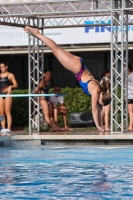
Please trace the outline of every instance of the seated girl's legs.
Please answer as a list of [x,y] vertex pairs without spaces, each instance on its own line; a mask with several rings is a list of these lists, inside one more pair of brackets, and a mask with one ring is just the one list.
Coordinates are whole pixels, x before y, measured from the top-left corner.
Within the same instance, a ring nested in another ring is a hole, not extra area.
[[55,123],[58,127],[58,111],[55,107],[53,110],[53,112],[54,116],[53,114]]
[[52,118],[53,118],[53,110],[51,105],[48,101],[49,114],[49,117]]
[[65,106],[63,106],[59,107],[63,109],[62,110],[54,109],[54,118],[56,125],[60,126],[58,124],[58,115],[60,115],[61,113],[63,120],[64,126],[64,130],[73,130],[67,126],[67,115],[66,117],[67,110]]
[[56,125],[55,125],[53,121],[51,121],[49,114],[49,108],[48,103],[45,98],[41,97],[40,100],[40,105],[42,106],[42,110],[44,115],[44,117],[47,123],[53,130],[57,130],[58,129]]
[[55,131],[56,130],[60,131],[62,129],[58,126],[59,125],[55,123],[57,122],[55,122],[53,117],[54,113],[53,109],[50,103],[49,104],[49,110],[50,114],[49,117],[50,115],[50,120],[53,127],[55,127]]
[[58,46],[54,41],[49,38],[48,38],[40,33],[38,30],[39,29],[33,28],[27,26],[23,29],[28,33],[31,33],[32,34],[39,39],[52,51],[55,56],[64,67],[68,70],[74,73],[75,74],[79,72],[81,67],[81,63],[78,57],[74,56],[71,54],[67,52]]
[[50,121],[49,110],[48,103],[45,98],[41,97],[43,98],[40,98],[40,105],[41,105],[44,116],[45,120],[46,120],[47,124],[53,128]]
[[132,131],[133,129],[133,104],[128,104],[128,108],[129,118],[129,125],[128,129]]
[[12,97],[6,97],[5,100],[5,111],[7,122],[7,127],[10,131],[11,130],[12,120],[11,112],[12,104]]
[[53,111],[54,120],[53,118],[54,122],[58,128],[59,130],[64,131],[65,129],[60,127],[58,123],[58,114],[59,114],[61,113],[57,110],[59,109],[54,108]]
[[[0,116],[5,116],[5,99],[1,97],[0,98]],[[2,121],[1,122],[2,128],[5,128],[5,119]]]
[[67,125],[67,118],[66,114],[62,114],[63,121],[65,130],[69,130],[68,131],[72,130],[72,128],[69,128]]

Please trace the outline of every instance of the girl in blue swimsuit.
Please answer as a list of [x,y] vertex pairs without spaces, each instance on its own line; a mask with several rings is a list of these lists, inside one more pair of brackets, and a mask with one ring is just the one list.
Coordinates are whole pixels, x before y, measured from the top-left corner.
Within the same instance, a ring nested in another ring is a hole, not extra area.
[[75,56],[70,53],[66,51],[60,47],[52,40],[41,34],[38,29],[29,27],[30,26],[26,26],[24,29],[24,31],[30,34],[39,39],[52,51],[55,56],[59,61],[65,68],[73,73],[81,86],[83,90],[87,95],[91,96],[92,108],[93,119],[94,119],[96,127],[97,127],[98,131],[103,132],[104,132],[104,130],[101,126],[101,120],[102,110],[102,106],[108,105],[109,104],[111,100],[110,93],[107,87],[106,88],[106,84],[103,84],[102,87],[100,85],[94,78],[90,72],[88,70],[83,60],[79,57]]

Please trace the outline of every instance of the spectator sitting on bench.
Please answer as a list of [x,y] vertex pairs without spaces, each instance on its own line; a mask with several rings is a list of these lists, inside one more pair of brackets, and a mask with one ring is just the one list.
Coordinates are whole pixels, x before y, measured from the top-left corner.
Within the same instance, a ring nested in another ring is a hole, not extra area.
[[[63,119],[64,125],[64,129],[67,130],[73,130],[67,126],[67,116],[66,116],[68,109],[64,104],[64,97],[62,96],[51,96],[49,99],[52,109],[53,113],[54,120],[56,125],[59,127],[58,122],[58,115],[61,114]],[[61,91],[60,87],[59,86],[55,86],[57,87],[54,87],[54,92],[55,94],[59,94]]]

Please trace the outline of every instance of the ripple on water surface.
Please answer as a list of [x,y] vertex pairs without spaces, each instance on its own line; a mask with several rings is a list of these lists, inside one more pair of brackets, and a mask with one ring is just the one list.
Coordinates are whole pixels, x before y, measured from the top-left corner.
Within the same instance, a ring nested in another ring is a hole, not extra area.
[[65,147],[60,147],[27,148],[1,148],[0,159],[0,198],[3,199],[42,199],[51,200],[58,199],[66,200],[71,199],[75,200],[80,199],[94,199],[92,200],[99,199],[133,199],[133,148],[107,148],[73,147]]

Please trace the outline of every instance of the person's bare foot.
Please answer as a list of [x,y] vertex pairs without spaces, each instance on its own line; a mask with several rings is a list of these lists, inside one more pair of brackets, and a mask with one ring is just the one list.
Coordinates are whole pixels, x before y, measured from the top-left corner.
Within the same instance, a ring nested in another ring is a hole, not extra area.
[[57,128],[56,129],[52,129],[52,132],[61,132],[65,130],[66,129]]
[[128,128],[128,132],[133,132],[133,130]]
[[64,129],[67,131],[72,131],[74,129],[67,127]]
[[61,130],[57,129],[52,129],[52,132],[59,132]]
[[24,31],[28,33],[37,37],[40,33],[38,29],[37,28],[33,28],[28,26],[25,26]]
[[128,129],[128,131],[133,131],[132,127],[129,126]]
[[60,128],[60,130],[65,131],[67,129],[63,128]]
[[110,132],[110,129],[105,129],[105,132]]
[[65,128],[63,128],[58,125],[57,124],[57,129],[63,131],[65,131]]
[[104,129],[99,126],[98,128],[97,126],[97,132],[101,132],[104,133],[105,132]]

